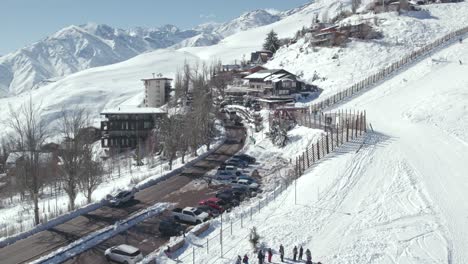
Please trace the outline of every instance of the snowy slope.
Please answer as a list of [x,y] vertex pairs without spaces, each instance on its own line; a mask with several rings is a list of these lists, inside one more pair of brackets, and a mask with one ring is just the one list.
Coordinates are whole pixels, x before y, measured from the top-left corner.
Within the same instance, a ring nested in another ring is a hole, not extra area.
[[[139,79],[151,76],[151,73],[163,73],[170,77],[183,63],[186,57],[191,61],[203,60],[209,63],[215,59],[221,59],[225,63],[232,63],[249,57],[251,52],[262,48],[263,41],[267,33],[273,29],[282,37],[292,37],[298,29],[310,24],[311,19],[317,14],[321,17],[333,15],[348,7],[349,2],[340,2],[328,0],[322,0],[304,6],[293,11],[287,15],[281,15],[282,19],[274,23],[234,34],[221,40],[218,44],[207,47],[189,47],[176,50],[167,49],[146,53],[127,61],[109,66],[93,68],[66,77],[32,92],[33,97],[40,98],[50,121],[54,120],[54,112],[58,111],[55,107],[65,104],[71,107],[79,105],[90,107],[90,112],[97,118],[100,110],[105,106],[113,107],[122,104],[137,105],[141,103],[144,89]],[[326,79],[314,82],[326,90],[322,95],[326,95],[351,84],[410,52],[418,47],[468,23],[468,17],[464,15],[468,9],[468,2],[451,4],[431,5],[426,6],[430,12],[419,12],[398,16],[393,13],[377,15],[378,29],[383,31],[385,38],[377,41],[352,41],[345,49],[333,48],[321,48],[315,53],[309,50],[308,54],[299,51],[305,44],[300,42],[280,50],[274,59],[267,66],[272,68],[281,67],[301,75],[307,80],[311,80],[315,71]],[[1,100],[0,112],[4,113],[9,103],[17,104],[27,98],[23,95]],[[335,53],[339,53],[339,60],[330,59]],[[211,31],[217,25],[204,25]],[[357,15],[351,19],[360,19]]]
[[0,58],[0,97],[4,96],[15,95],[28,90],[38,85],[43,85],[51,81],[50,78],[63,76],[86,69],[123,61],[149,50],[168,47],[185,39],[195,36],[200,33],[193,30],[182,31],[174,26],[169,25],[153,29],[138,28],[129,30],[116,29],[106,25],[87,24],[79,26],[69,26],[42,40],[24,48]]
[[214,45],[227,36],[253,28],[269,24],[278,21],[280,17],[264,10],[255,10],[244,14],[237,18],[222,24],[210,23],[198,26],[189,30],[182,30],[172,25],[168,25],[157,28],[137,28],[126,30],[113,28],[107,25],[87,24],[79,26],[69,26],[40,41],[0,58],[0,97],[20,94],[33,88],[37,88],[53,81],[55,77],[62,77],[85,69],[112,64],[123,61],[145,52],[172,46],[175,48]]
[[[274,68],[283,67],[294,73],[301,74],[305,80],[312,81],[315,71],[321,79],[312,82],[325,90],[321,96],[325,97],[351,85],[370,75],[416,49],[448,33],[468,25],[468,17],[466,13],[468,9],[468,2],[450,4],[440,4],[423,6],[427,11],[405,13],[400,16],[396,13],[385,13],[376,15],[370,14],[351,17],[343,22],[361,22],[366,21],[378,24],[373,26],[385,36],[381,39],[365,41],[355,40],[347,44],[346,48],[335,47],[331,48],[319,48],[314,51],[304,39],[286,48],[278,50],[274,60],[268,63],[267,67]],[[334,55],[339,57],[333,60]]]
[[[297,205],[294,204],[294,186],[290,187],[285,193],[267,206],[250,221],[244,220],[244,229],[237,228],[234,236],[224,235],[224,258],[219,259],[219,245],[210,245],[210,256],[198,249],[197,262],[202,263],[232,263],[235,256],[247,253],[255,259],[247,238],[249,227],[256,226],[265,246],[273,248],[276,253],[281,242],[286,248],[286,263],[294,263],[290,260],[293,245],[299,245],[311,249],[314,262],[337,263],[468,263],[468,230],[465,223],[468,217],[467,194],[468,182],[466,178],[468,149],[468,110],[466,106],[468,101],[468,65],[458,63],[468,61],[468,43],[455,44],[432,57],[447,59],[442,62],[427,58],[408,70],[344,105],[340,109],[365,109],[375,131],[364,138],[364,147],[359,150],[360,142],[348,144],[303,175],[297,183]],[[184,262],[190,263],[191,258],[185,258]],[[277,254],[273,263],[279,263]],[[191,253],[191,245],[185,251]],[[217,228],[212,234],[220,233]]]

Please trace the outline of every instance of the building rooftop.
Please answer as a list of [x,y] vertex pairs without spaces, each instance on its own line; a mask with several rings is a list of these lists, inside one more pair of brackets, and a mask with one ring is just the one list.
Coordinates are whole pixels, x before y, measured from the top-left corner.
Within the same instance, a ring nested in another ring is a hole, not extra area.
[[163,77],[160,77],[156,78],[151,78],[145,79],[141,79],[141,81],[158,80],[167,80],[171,81],[174,79]]
[[160,114],[165,113],[167,112],[163,110],[160,108],[144,107],[138,108],[140,107],[120,107],[116,108],[104,109],[101,113],[101,115],[114,114]]

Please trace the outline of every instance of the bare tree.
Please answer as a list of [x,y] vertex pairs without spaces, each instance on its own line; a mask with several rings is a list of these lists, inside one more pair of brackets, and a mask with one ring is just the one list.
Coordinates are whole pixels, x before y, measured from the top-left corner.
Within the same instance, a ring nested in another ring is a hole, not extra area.
[[88,203],[92,203],[92,194],[103,181],[104,170],[103,165],[100,161],[94,161],[92,157],[92,151],[87,145],[84,150],[83,160],[82,165],[82,170],[78,179],[79,190],[83,193],[86,198]]
[[22,158],[18,161],[16,171],[15,171],[18,183],[24,191],[28,193],[33,202],[34,218],[34,222],[37,226],[40,222],[39,211],[39,198],[40,192],[45,182],[45,178],[41,169],[41,162],[45,161],[41,159],[41,148],[48,136],[47,123],[42,119],[40,105],[34,105],[31,98],[18,109],[13,109],[11,104],[9,110],[9,118],[6,122],[6,126],[12,130],[12,139],[17,150],[22,153]]
[[161,133],[163,144],[163,149],[164,155],[169,161],[169,169],[172,170],[173,161],[176,157],[180,145],[179,144],[182,128],[181,124],[182,124],[181,118],[177,115],[173,115],[166,118],[162,120],[161,129]]
[[86,133],[83,132],[89,125],[89,115],[84,109],[79,108],[78,109],[68,110],[63,109],[61,112],[60,127],[60,132],[64,137],[64,141],[62,145],[61,156],[62,160],[61,173],[61,180],[63,184],[63,187],[69,199],[69,210],[75,210],[75,200],[79,190],[79,177],[83,166],[86,144],[90,143]]

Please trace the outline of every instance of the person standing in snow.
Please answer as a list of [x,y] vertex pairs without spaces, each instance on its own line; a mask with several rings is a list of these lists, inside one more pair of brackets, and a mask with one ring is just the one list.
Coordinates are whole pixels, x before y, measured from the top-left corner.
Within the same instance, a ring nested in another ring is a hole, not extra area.
[[294,246],[293,251],[293,261],[296,262],[297,261],[297,257],[298,251],[297,246]]
[[242,259],[240,255],[238,255],[235,263],[237,264],[241,264],[242,263]]
[[300,246],[298,260],[302,261],[303,253],[303,248],[304,247]]
[[258,258],[258,262],[259,264],[263,264],[264,256],[264,255],[261,249],[260,249],[257,256]]
[[249,259],[248,257],[247,254],[245,254],[242,261],[243,264],[248,264],[249,262],[248,263]]
[[268,261],[270,264],[272,260],[272,256],[273,254],[271,248],[269,248],[268,251]]
[[280,254],[281,262],[284,262],[284,248],[282,244],[280,244],[279,252]]
[[459,64],[462,65],[462,61],[460,60],[459,59]]
[[309,263],[312,264],[312,261],[311,252],[308,248],[305,253],[307,262],[305,263]]

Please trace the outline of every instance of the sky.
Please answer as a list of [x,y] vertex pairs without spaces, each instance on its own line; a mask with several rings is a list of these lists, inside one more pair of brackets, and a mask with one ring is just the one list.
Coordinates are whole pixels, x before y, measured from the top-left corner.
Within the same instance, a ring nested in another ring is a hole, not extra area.
[[311,0],[169,0],[44,0],[0,0],[0,56],[37,41],[71,24],[80,25],[88,22],[101,23],[120,28],[129,28],[137,26],[146,27],[155,27],[167,24],[172,24],[184,29],[189,28],[205,22],[224,22],[234,18],[247,11],[258,9],[268,9],[287,10],[301,5]]

